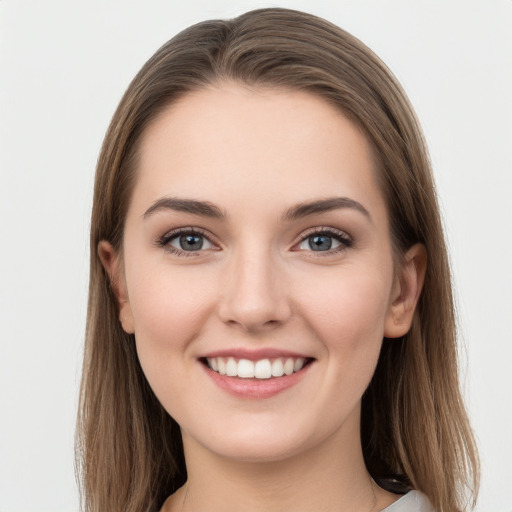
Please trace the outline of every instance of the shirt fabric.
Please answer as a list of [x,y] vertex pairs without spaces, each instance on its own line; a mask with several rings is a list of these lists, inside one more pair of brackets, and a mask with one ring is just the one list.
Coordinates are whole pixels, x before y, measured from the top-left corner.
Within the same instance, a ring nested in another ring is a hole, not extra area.
[[381,512],[435,512],[427,497],[423,494],[417,491],[410,491]]

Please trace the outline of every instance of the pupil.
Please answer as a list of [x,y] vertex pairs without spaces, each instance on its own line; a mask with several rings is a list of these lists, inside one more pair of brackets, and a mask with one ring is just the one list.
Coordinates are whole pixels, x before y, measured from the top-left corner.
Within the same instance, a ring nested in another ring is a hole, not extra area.
[[180,238],[180,245],[182,249],[188,251],[198,250],[202,249],[203,241],[202,237],[195,235],[181,235]]
[[309,245],[313,251],[325,251],[330,249],[332,245],[332,237],[325,235],[314,235],[309,237]]

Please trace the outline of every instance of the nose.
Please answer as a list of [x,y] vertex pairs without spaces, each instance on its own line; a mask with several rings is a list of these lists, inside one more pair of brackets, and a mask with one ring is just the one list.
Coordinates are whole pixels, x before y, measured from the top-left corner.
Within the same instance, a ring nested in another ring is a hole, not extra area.
[[218,309],[221,320],[225,323],[251,333],[264,332],[275,328],[285,323],[291,315],[291,309],[287,294],[287,289],[283,276],[271,255],[264,251],[255,252],[247,251],[234,257],[230,263],[228,271],[223,275],[221,287],[222,291],[222,296]]

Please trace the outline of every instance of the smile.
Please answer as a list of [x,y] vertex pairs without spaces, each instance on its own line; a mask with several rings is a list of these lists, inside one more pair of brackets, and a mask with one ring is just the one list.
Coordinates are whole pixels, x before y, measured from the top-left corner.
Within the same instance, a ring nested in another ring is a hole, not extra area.
[[312,360],[302,357],[289,357],[267,358],[261,359],[254,361],[243,358],[237,359],[234,357],[208,357],[205,360],[208,367],[216,373],[230,377],[238,377],[244,379],[266,379],[277,378],[291,375],[300,371],[305,366]]

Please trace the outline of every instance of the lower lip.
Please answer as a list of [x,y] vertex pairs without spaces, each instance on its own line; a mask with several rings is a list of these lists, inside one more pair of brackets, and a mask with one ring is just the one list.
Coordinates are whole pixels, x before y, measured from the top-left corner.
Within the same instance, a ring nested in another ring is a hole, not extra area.
[[201,363],[207,374],[217,386],[230,394],[240,398],[263,399],[272,397],[296,385],[309,370],[313,363],[308,364],[298,372],[280,377],[275,377],[268,379],[251,379],[236,377],[228,377],[212,370]]

